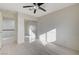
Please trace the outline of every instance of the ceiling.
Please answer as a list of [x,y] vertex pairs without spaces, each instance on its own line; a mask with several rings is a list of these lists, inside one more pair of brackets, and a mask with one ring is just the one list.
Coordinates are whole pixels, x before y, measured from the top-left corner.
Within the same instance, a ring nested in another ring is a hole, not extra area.
[[0,9],[3,9],[13,11],[19,12],[32,16],[36,17],[40,17],[48,14],[52,12],[54,12],[63,8],[73,5],[73,3],[46,3],[41,6],[42,7],[47,10],[46,12],[40,11],[42,10],[37,10],[36,14],[33,13],[33,10],[29,10],[29,8],[23,8],[22,6],[34,5],[31,3],[0,3]]

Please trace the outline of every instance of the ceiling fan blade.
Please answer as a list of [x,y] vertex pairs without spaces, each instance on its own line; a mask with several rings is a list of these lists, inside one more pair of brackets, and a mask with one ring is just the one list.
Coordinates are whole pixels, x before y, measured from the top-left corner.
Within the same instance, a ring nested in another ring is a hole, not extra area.
[[35,5],[38,3],[33,3]]
[[23,8],[34,7],[32,6],[23,6]]
[[37,3],[38,6],[40,6],[44,4],[45,3]]
[[34,9],[34,15],[36,13],[36,9]]
[[38,8],[46,12],[46,10],[41,7]]

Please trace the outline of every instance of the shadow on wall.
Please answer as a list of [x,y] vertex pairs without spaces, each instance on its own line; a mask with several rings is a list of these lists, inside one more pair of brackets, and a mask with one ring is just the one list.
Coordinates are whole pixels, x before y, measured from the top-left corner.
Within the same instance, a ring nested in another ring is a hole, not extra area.
[[39,36],[40,41],[41,41],[44,46],[48,44],[49,43],[57,41],[56,40],[56,28],[53,29],[47,32],[40,35]]

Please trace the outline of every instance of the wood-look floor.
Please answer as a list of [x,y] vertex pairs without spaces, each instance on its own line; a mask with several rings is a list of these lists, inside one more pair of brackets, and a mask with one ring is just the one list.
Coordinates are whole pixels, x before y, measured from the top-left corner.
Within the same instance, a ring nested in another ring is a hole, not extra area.
[[44,46],[38,41],[32,42],[34,43],[30,43],[27,41],[24,42],[26,43],[20,44],[19,45],[15,43],[9,44],[7,44],[3,46],[2,47],[0,50],[0,54],[3,55],[74,55],[79,54],[79,51],[75,51],[70,49],[59,46],[58,46],[54,44],[50,43],[45,46]]

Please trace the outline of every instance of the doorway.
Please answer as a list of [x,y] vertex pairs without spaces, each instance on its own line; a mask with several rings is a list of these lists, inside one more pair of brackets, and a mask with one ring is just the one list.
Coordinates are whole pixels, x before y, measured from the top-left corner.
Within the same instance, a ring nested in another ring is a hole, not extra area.
[[36,21],[26,20],[25,21],[25,40],[29,41],[29,43],[31,43],[35,41],[36,41],[36,35],[37,31],[36,33],[37,27],[36,29],[37,22]]

